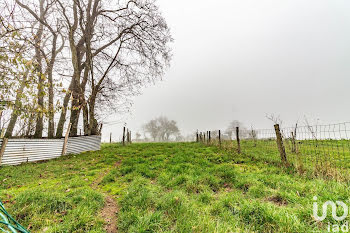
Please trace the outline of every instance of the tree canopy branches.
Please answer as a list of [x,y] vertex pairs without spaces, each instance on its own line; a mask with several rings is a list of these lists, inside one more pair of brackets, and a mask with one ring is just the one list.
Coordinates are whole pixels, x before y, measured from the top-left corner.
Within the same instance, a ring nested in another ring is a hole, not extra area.
[[[32,2],[20,0],[7,1],[3,7],[5,12],[1,18],[0,47],[13,31],[20,34],[21,38],[11,38],[18,44],[25,45],[26,55],[34,68],[34,72],[29,72],[26,80],[36,80],[32,86],[36,91],[31,97],[33,110],[32,121],[25,124],[32,129],[22,136],[42,137],[46,129],[48,137],[61,138],[67,118],[72,123],[71,136],[77,135],[81,114],[85,135],[97,134],[99,116],[105,112],[117,110],[130,101],[130,97],[139,93],[140,88],[146,84],[161,79],[171,60],[171,50],[169,45],[172,41],[170,31],[154,0],[114,0],[110,1],[102,0],[83,0],[79,1],[59,0],[43,0]],[[4,72],[6,68],[3,64],[3,57],[9,56],[13,52],[1,50],[0,59],[0,68]],[[16,97],[16,93],[12,93],[12,99],[21,99],[21,95]],[[18,92],[21,92],[21,81],[17,81]],[[28,87],[23,86],[23,94]],[[17,128],[24,128],[19,123]],[[2,85],[3,92],[7,87]],[[13,132],[7,132],[10,137]],[[47,122],[46,128],[43,122]],[[19,68],[17,73],[22,72]],[[12,112],[8,107],[7,111]]]

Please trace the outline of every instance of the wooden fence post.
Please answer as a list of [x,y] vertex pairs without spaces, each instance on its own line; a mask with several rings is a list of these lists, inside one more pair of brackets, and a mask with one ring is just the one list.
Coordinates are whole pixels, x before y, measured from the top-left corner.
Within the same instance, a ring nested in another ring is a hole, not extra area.
[[296,153],[296,144],[294,132],[291,132],[292,139],[291,137],[292,141],[292,152],[295,153]]
[[240,155],[241,151],[240,139],[239,134],[239,127],[236,127],[236,135],[237,147],[237,151]]
[[274,126],[276,134],[276,141],[281,158],[282,163],[285,165],[287,165],[287,159],[285,149],[283,143],[282,135],[281,134],[279,124],[278,124],[274,125]]
[[127,129],[126,132],[126,144],[130,143],[129,142],[129,129]]
[[0,156],[0,167],[2,163],[2,159],[5,151],[6,146],[8,142],[8,138],[3,138],[2,145],[1,143]]
[[73,123],[69,123],[65,136],[64,141],[62,152],[62,156],[64,156],[66,153],[67,145],[68,141],[71,128],[72,124]]
[[122,141],[122,145],[125,146],[125,134],[126,128],[124,125],[123,130],[123,134]]
[[196,136],[196,141],[198,144],[199,140],[199,134],[197,129]]
[[211,131],[208,132],[208,138],[210,144],[211,142]]
[[110,133],[110,143],[112,143],[112,133]]
[[101,123],[100,128],[98,133],[101,137],[102,133],[103,123]]
[[131,139],[130,141],[131,137],[131,132],[132,131],[128,130],[128,142],[130,145],[131,141]]
[[219,132],[219,144],[221,148],[221,130],[219,130],[218,134]]

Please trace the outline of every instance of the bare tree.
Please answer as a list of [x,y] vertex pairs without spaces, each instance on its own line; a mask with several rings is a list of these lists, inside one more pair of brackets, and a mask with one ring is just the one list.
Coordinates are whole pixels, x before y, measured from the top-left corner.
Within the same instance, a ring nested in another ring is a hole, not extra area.
[[317,139],[318,131],[319,119],[316,120],[314,124],[314,126],[310,124],[310,123],[306,116],[304,116],[304,121],[307,128],[310,133],[312,138],[316,141],[317,141]]
[[[41,0],[35,1],[11,0],[8,6],[10,18],[18,22],[24,22],[21,29],[31,43],[27,46],[32,58],[32,64],[35,69],[29,76],[38,78],[34,85],[37,90],[30,105],[33,109],[21,123],[26,130],[22,129],[18,132],[29,134],[33,133],[35,137],[42,137],[44,129],[44,119],[48,118],[48,138],[54,137],[55,131],[54,113],[60,109],[60,117],[57,123],[56,138],[62,137],[64,126],[68,115],[72,126],[70,136],[77,136],[79,117],[83,114],[84,135],[99,134],[100,124],[98,122],[101,112],[114,111],[119,111],[131,102],[130,97],[140,93],[140,89],[146,84],[161,79],[171,59],[171,51],[168,44],[172,41],[169,29],[157,6],[153,0],[83,0],[79,1],[57,0]],[[4,30],[0,31],[0,41],[7,35],[16,32],[16,28],[3,24]],[[15,115],[13,115],[9,131],[13,131],[17,122]],[[22,89],[18,84],[15,89],[20,93]],[[3,23],[3,13],[0,17]],[[58,102],[55,107],[55,98]],[[20,101],[13,100],[18,104]]]
[[154,140],[152,141],[156,141],[158,136],[159,136],[160,132],[160,125],[159,127],[158,123],[156,119],[154,119],[150,121],[143,126],[143,129],[145,133],[149,133],[151,137]]
[[[107,101],[111,105],[116,96],[122,91],[135,93],[145,82],[150,82],[162,76],[164,68],[168,65],[171,56],[168,44],[172,39],[164,19],[159,12],[153,1],[148,0],[126,1],[109,1],[95,0],[66,2],[57,0],[62,15],[65,20],[65,24],[68,31],[68,36],[73,68],[73,74],[70,89],[72,96],[71,114],[70,119],[72,126],[71,135],[76,135],[78,121],[81,110],[83,110],[84,130],[86,134],[95,134],[97,122],[95,115],[95,104]],[[68,91],[62,108],[66,109],[70,95]],[[60,120],[58,127],[62,129],[63,125]],[[57,137],[61,131],[58,129]],[[61,116],[65,114],[64,110]],[[64,121],[64,115],[61,120]]]
[[1,109],[1,118],[7,115],[7,119],[1,121],[2,125],[0,127],[3,128],[5,122],[7,126],[5,134],[6,137],[11,137],[13,133],[19,118],[27,116],[28,112],[33,112],[32,104],[30,103],[36,96],[33,91],[37,83],[32,79],[35,77],[33,64],[30,53],[28,53],[30,45],[28,38],[22,34],[23,28],[19,27],[10,21],[14,7],[7,8],[6,6],[0,5],[0,7],[4,7],[11,10],[10,12],[2,11],[3,15],[0,18],[0,94],[2,101],[6,103]]
[[173,136],[179,136],[180,131],[179,130],[176,121],[172,120],[170,120],[166,117],[159,117],[150,121],[146,124],[143,127],[143,128],[145,132],[150,134],[154,141],[158,140],[163,141],[169,141],[170,137]]
[[179,131],[180,132],[177,125],[177,122],[173,120],[170,120],[166,117],[160,117],[156,119],[159,123],[160,127],[160,139],[163,141],[169,141],[170,137],[179,135]]
[[236,127],[240,127],[240,132],[242,132],[246,129],[245,128],[241,122],[237,120],[233,120],[229,125],[225,131],[225,132],[230,138],[231,140],[234,133],[235,131],[236,133]]
[[[40,0],[38,5],[33,4],[31,5],[24,3],[19,0],[15,2],[28,13],[29,13],[34,20],[36,20],[33,27],[37,24],[39,25],[34,36],[34,41],[33,45],[35,49],[36,69],[38,76],[38,101],[39,110],[37,116],[35,135],[34,136],[39,138],[42,137],[43,131],[43,115],[45,107],[44,106],[45,86],[48,86],[49,99],[48,102],[48,137],[53,139],[55,130],[54,127],[54,92],[53,71],[57,55],[62,51],[64,44],[63,36],[61,36],[62,40],[60,47],[57,46],[60,33],[61,26],[58,20],[54,22],[50,16],[55,11],[54,7],[55,0]],[[50,36],[45,32],[45,29],[49,30]],[[48,85],[45,84],[46,76],[48,81]],[[47,64],[44,66],[43,61]]]
[[281,127],[283,122],[279,114],[277,117],[275,114],[266,114],[266,118],[273,122],[275,124],[279,124]]
[[140,140],[141,136],[141,135],[138,131],[135,135],[135,137],[137,141]]

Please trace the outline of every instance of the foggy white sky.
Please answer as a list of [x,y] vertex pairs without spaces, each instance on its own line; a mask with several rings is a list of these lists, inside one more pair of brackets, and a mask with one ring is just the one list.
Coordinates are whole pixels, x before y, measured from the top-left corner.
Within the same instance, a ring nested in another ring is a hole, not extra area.
[[[182,132],[188,133],[198,129],[225,129],[230,121],[238,120],[248,126],[252,125],[257,128],[272,128],[272,123],[264,117],[269,112],[280,116],[288,126],[307,115],[310,120],[319,119],[323,123],[336,123],[350,120],[350,13],[350,1],[340,0],[246,0],[158,0],[158,4],[171,29],[175,41],[172,45],[174,55],[171,66],[165,76],[163,81],[143,90],[143,95],[135,97],[130,115],[124,117],[125,121],[133,132],[138,131],[144,123],[153,118],[162,115],[166,116],[177,121]],[[108,137],[109,132],[113,132],[113,139],[118,140],[123,123],[104,126],[104,138]],[[121,119],[119,114],[110,117],[107,121]]]

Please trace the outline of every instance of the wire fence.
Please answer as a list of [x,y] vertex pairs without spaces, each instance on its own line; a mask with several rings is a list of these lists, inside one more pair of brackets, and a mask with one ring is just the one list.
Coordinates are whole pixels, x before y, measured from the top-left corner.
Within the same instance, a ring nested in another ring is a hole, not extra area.
[[[235,132],[223,132],[220,130],[200,132],[197,133],[197,142],[218,146],[226,150],[233,150],[258,160],[262,160],[271,163],[280,164],[285,162],[288,167],[294,167],[299,173],[330,178],[341,179],[350,179],[350,137],[350,122],[336,124],[307,126],[299,126],[282,128],[260,129],[243,129],[237,128]],[[283,152],[286,157],[286,161],[283,161]],[[280,144],[278,134],[280,134]]]

